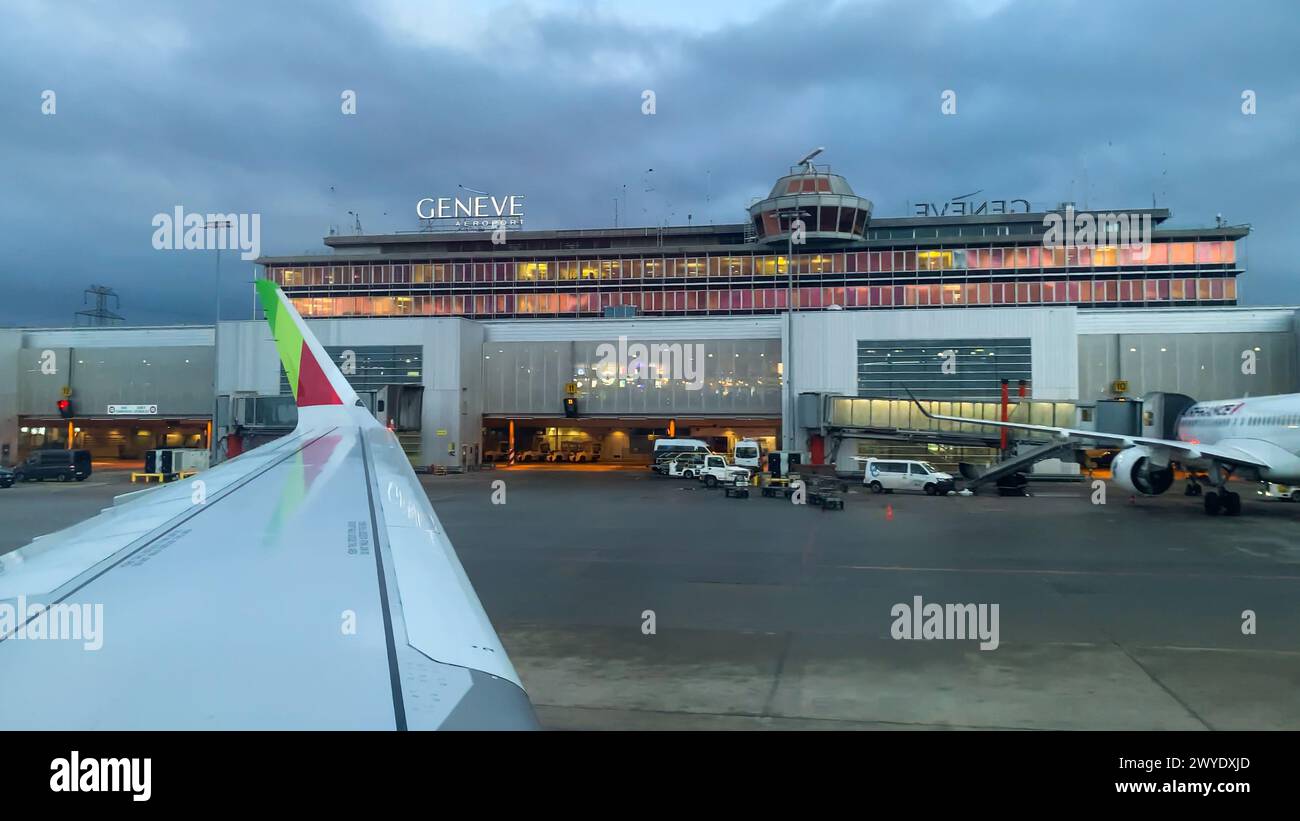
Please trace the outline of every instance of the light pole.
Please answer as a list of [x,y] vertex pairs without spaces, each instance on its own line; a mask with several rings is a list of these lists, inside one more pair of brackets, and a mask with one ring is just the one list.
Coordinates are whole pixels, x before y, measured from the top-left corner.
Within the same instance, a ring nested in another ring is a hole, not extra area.
[[[220,252],[222,243],[215,241],[216,259],[216,267],[214,281],[214,304],[215,318],[213,332],[213,355],[212,372],[213,401],[212,432],[209,443],[210,456],[214,465],[217,459],[217,442],[219,438],[219,389],[218,380],[219,358],[220,289]],[[208,232],[215,228],[219,230],[228,230],[232,224],[229,220],[206,221],[205,228]]]
[[795,431],[797,426],[796,416],[797,406],[792,381],[793,367],[793,278],[794,266],[793,245],[794,221],[811,215],[797,209],[778,212],[778,216],[788,217],[787,230],[787,290],[786,361],[784,367],[784,377],[787,395],[787,411],[789,423],[785,438],[788,444],[785,450],[793,450],[796,443]]

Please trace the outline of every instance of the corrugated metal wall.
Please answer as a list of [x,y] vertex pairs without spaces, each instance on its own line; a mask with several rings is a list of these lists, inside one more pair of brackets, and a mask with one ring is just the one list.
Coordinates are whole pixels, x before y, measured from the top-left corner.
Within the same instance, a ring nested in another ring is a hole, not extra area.
[[1032,394],[1036,399],[1071,400],[1077,398],[1078,350],[1075,326],[1076,308],[1053,308],[973,309],[957,311],[946,309],[855,312],[819,312],[795,315],[793,389],[797,392],[815,391],[848,395],[857,393],[857,344],[859,340],[894,339],[1031,339]]
[[[1111,382],[1120,378],[1129,381],[1129,395],[1135,397],[1154,391],[1183,393],[1201,400],[1221,399],[1295,392],[1300,391],[1300,377],[1297,373],[1296,337],[1292,332],[1202,332],[1088,334],[1081,336],[1079,342],[1079,382],[1082,400],[1093,400],[1109,396]],[[1244,353],[1254,357],[1254,373],[1246,373]]]
[[154,327],[118,327],[46,329],[29,329],[23,331],[23,347],[38,349],[68,347],[84,348],[197,346],[210,347],[213,342],[212,326],[158,326]]
[[[57,414],[56,403],[61,397],[61,387],[71,384],[74,407],[78,417],[106,416],[108,404],[157,404],[159,416],[210,416],[212,403],[212,347],[183,346],[64,348],[25,348],[19,354],[19,413],[26,416],[49,416]],[[53,351],[59,370],[53,374],[43,373],[41,366],[43,350]]]
[[1078,334],[1115,334],[1132,332],[1153,333],[1223,333],[1246,332],[1292,332],[1298,309],[1291,307],[1271,307],[1267,308],[1208,308],[1117,310],[1082,309],[1078,311],[1077,326]]
[[633,345],[671,345],[682,355],[670,357],[678,369],[666,378],[623,378],[608,361],[619,357],[619,338],[573,341],[525,342],[492,341],[483,345],[483,408],[486,415],[562,415],[565,384],[572,381],[579,383],[579,410],[582,415],[677,416],[767,416],[780,414],[779,339],[712,339],[627,336],[625,366],[631,366],[631,377],[640,376],[629,352]]

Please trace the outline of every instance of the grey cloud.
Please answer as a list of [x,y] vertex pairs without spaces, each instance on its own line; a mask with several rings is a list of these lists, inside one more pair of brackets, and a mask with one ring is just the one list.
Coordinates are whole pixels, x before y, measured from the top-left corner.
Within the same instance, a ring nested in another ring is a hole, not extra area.
[[[90,282],[115,285],[132,322],[206,321],[211,317],[212,252],[154,252],[150,218],[179,204],[196,212],[261,212],[265,253],[317,252],[330,225],[350,226],[347,210],[359,211],[366,231],[413,229],[415,199],[465,186],[526,194],[531,227],[608,225],[624,184],[630,221],[739,221],[749,197],[765,194],[775,176],[813,145],[886,215],[905,213],[906,203],[978,190],[1048,204],[1067,199],[1108,207],[1167,205],[1181,224],[1212,223],[1216,213],[1254,225],[1243,292],[1248,303],[1300,303],[1287,237],[1300,216],[1292,194],[1300,180],[1294,144],[1300,97],[1288,35],[1300,14],[1287,2],[1188,7],[1184,3],[995,4],[979,15],[969,3],[784,4],[696,29],[690,21],[590,13],[594,5],[498,6],[482,29],[454,49],[394,31],[358,5],[233,3],[214,10],[162,2],[131,5],[129,18],[110,5],[80,5],[35,22],[20,8],[0,31],[0,221],[0,324],[68,324]],[[223,314],[248,312],[250,266],[229,255],[223,261]],[[358,93],[358,116],[341,116],[339,94],[346,88]],[[40,116],[40,91],[58,91],[59,114]],[[1241,115],[1240,93],[1249,87],[1258,93],[1259,114]],[[940,92],[958,92],[958,116],[939,115]],[[657,92],[658,114],[641,115],[641,91]],[[648,167],[655,192],[642,191]]]

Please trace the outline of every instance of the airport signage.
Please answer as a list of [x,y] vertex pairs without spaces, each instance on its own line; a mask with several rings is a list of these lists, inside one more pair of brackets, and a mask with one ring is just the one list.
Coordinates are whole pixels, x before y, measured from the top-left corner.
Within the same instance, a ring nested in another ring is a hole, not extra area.
[[491,230],[498,227],[513,228],[522,227],[524,216],[523,195],[508,194],[500,197],[492,195],[477,195],[461,197],[426,197],[417,201],[416,212],[419,219],[431,222],[436,225],[463,230]]
[[1029,201],[1021,198],[1013,199],[986,200],[977,202],[960,198],[937,204],[930,202],[922,202],[915,204],[915,216],[966,216],[992,214],[1030,213],[1031,207]]
[[155,404],[110,404],[107,407],[107,415],[157,415],[159,407]]

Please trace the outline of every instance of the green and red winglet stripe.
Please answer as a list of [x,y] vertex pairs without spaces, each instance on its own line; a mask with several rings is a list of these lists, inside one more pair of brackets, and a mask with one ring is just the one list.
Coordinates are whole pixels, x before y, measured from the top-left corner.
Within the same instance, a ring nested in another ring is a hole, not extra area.
[[334,364],[327,360],[321,361],[324,351],[307,329],[301,317],[274,282],[267,280],[256,280],[255,286],[289,382],[299,407],[345,404],[336,385],[346,385]]

